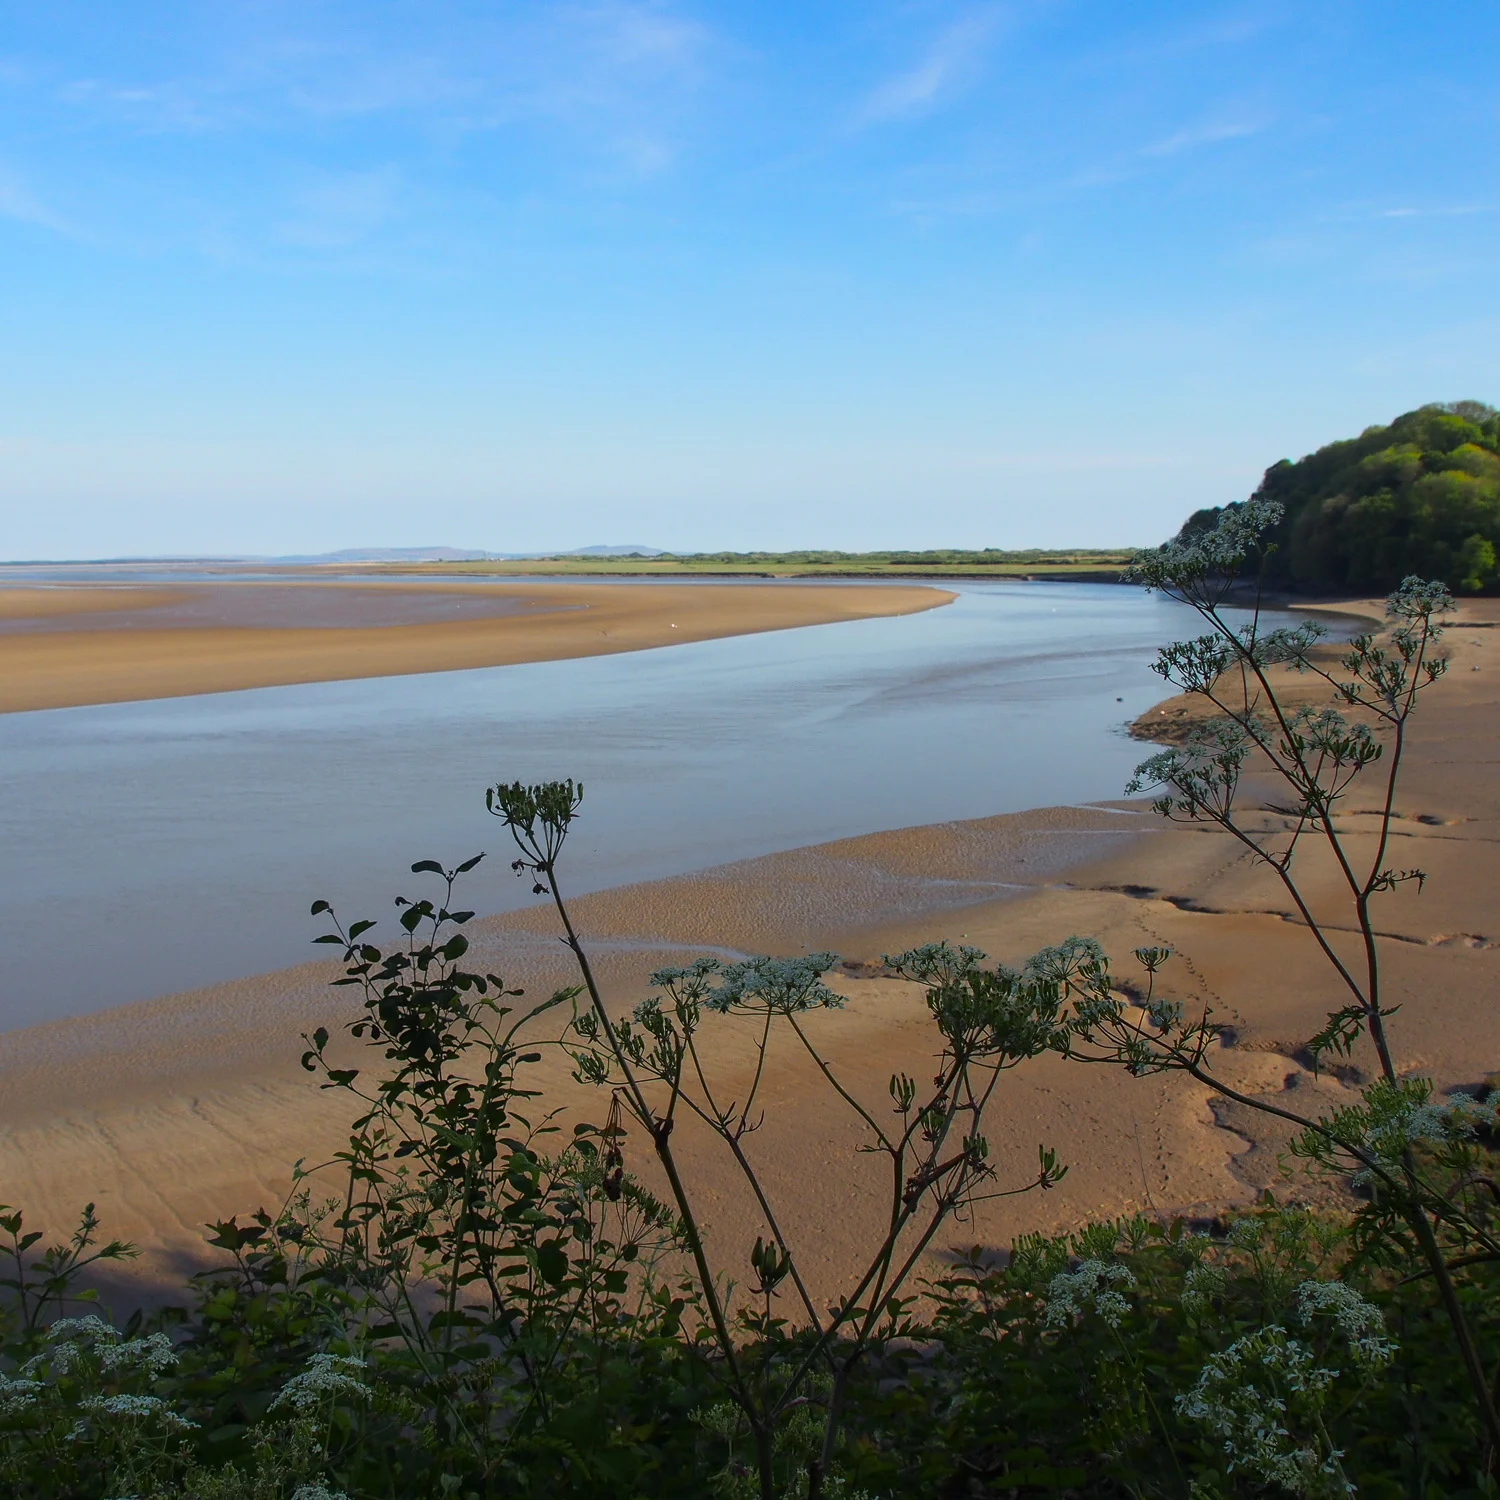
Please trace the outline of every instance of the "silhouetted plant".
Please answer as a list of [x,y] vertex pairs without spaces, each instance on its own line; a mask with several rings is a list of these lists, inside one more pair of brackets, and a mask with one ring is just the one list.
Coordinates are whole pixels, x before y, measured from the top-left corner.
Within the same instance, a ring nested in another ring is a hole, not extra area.
[[359,1339],[399,1345],[410,1365],[409,1380],[433,1397],[440,1438],[466,1448],[481,1473],[490,1471],[514,1436],[551,1417],[551,1373],[581,1327],[597,1338],[612,1337],[633,1294],[637,1321],[660,1291],[649,1265],[677,1233],[669,1212],[633,1180],[602,1165],[598,1128],[582,1122],[551,1155],[542,1148],[558,1132],[550,1113],[532,1118],[537,1091],[523,1077],[542,1058],[534,1023],[576,999],[577,989],[562,989],[541,1003],[515,1010],[521,991],[461,966],[469,945],[461,930],[474,913],[454,907],[454,883],[480,863],[477,855],[451,871],[428,859],[412,866],[443,881],[442,899],[397,900],[405,942],[385,951],[368,942],[369,920],[340,927],[326,901],[311,908],[334,921],[334,930],[317,940],[343,947],[346,973],[337,983],[363,992],[362,1014],[347,1026],[351,1037],[378,1051],[387,1066],[374,1079],[332,1057],[326,1028],[311,1034],[302,1064],[360,1107],[347,1146],[333,1160],[345,1175],[345,1191],[326,1217],[302,1213],[273,1226],[276,1238],[315,1263],[319,1277],[358,1292]]
[[[1370,1193],[1357,1221],[1368,1250],[1434,1278],[1466,1371],[1491,1467],[1500,1448],[1500,1424],[1491,1383],[1453,1278],[1459,1267],[1500,1258],[1492,1192],[1474,1136],[1495,1114],[1468,1101],[1435,1105],[1431,1083],[1400,1071],[1391,1051],[1372,902],[1409,882],[1421,888],[1425,872],[1388,865],[1397,780],[1418,695],[1442,676],[1447,662],[1435,649],[1453,602],[1443,585],[1409,577],[1386,603],[1387,632],[1358,634],[1339,655],[1337,673],[1314,650],[1325,632],[1318,624],[1264,629],[1258,592],[1249,622],[1237,628],[1225,616],[1246,563],[1279,518],[1278,506],[1254,500],[1222,516],[1215,531],[1141,555],[1133,568],[1136,580],[1192,607],[1209,627],[1207,634],[1162,648],[1155,668],[1166,681],[1207,703],[1214,712],[1186,741],[1143,762],[1130,789],[1160,788],[1154,810],[1170,820],[1219,827],[1278,878],[1346,997],[1307,1046],[1315,1068],[1330,1054],[1347,1056],[1362,1037],[1371,1042],[1380,1075],[1355,1104],[1322,1117],[1309,1115],[1234,1088],[1214,1072],[1212,1054],[1221,1030],[1206,1007],[1192,1014],[1156,994],[1155,977],[1171,955],[1165,948],[1142,948],[1135,953],[1151,981],[1139,1006],[1111,986],[1106,959],[1096,945],[1068,973],[1072,1036],[1062,1051],[1087,1061],[1120,1063],[1136,1074],[1184,1070],[1221,1095],[1298,1126],[1292,1154],[1316,1166],[1349,1174]],[[1340,953],[1335,922],[1317,911],[1297,879],[1296,859],[1309,839],[1318,841],[1335,865],[1359,950],[1357,960]],[[1373,852],[1361,859],[1340,816],[1353,786],[1381,768]],[[1332,702],[1292,708],[1270,671],[1283,665],[1325,681]],[[1271,775],[1290,795],[1264,804],[1245,798],[1242,779],[1251,770]]]
[[[71,1306],[97,1301],[98,1290],[84,1281],[90,1269],[103,1263],[130,1260],[139,1253],[133,1244],[115,1239],[99,1243],[99,1221],[92,1201],[83,1208],[78,1226],[68,1240],[37,1250],[46,1233],[25,1227],[23,1211],[0,1204],[0,1236],[0,1259],[8,1263],[6,1274],[0,1276],[0,1290],[8,1295],[0,1309],[0,1329],[17,1334],[22,1343],[35,1343],[48,1321]],[[13,1331],[4,1326],[11,1319],[18,1325]]]
[[[552,897],[591,1004],[574,1019],[572,1056],[578,1080],[609,1088],[647,1137],[668,1181],[722,1368],[728,1406],[705,1419],[729,1443],[748,1430],[754,1475],[725,1472],[728,1491],[780,1495],[786,1466],[805,1462],[808,1496],[818,1497],[831,1473],[847,1382],[874,1340],[891,1338],[903,1325],[909,1280],[941,1226],[984,1200],[1051,1186],[1064,1175],[1052,1152],[1040,1147],[1037,1174],[1019,1185],[997,1186],[982,1125],[1004,1070],[1065,1043],[1061,984],[1041,970],[983,969],[979,951],[936,943],[885,961],[895,973],[922,985],[934,1026],[932,1079],[925,1087],[901,1072],[889,1080],[889,1123],[841,1081],[805,1025],[809,1013],[845,1004],[823,979],[839,960],[831,952],[724,964],[713,957],[656,972],[648,980],[655,993],[625,1018],[610,1015],[558,884],[557,862],[582,801],[582,788],[569,781],[532,786],[498,784],[487,795],[487,806],[509,827],[520,853],[514,868]],[[889,1181],[882,1223],[853,1285],[828,1309],[820,1308],[802,1277],[800,1261],[750,1141],[762,1120],[756,1108],[770,1053],[783,1036],[806,1056],[865,1133],[858,1150],[884,1158]],[[730,1267],[711,1258],[672,1142],[680,1119],[693,1118],[723,1146],[769,1232],[748,1254],[756,1303],[734,1316],[724,1279]],[[703,1027],[711,1016],[740,1016],[753,1028],[757,1062],[744,1098],[725,1099],[702,1052]],[[772,1302],[789,1287],[799,1307],[794,1320],[775,1316]]]

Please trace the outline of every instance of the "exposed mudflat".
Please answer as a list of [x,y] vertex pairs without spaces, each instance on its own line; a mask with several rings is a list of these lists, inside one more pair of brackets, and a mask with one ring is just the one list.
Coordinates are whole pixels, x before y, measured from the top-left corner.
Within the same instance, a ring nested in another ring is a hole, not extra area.
[[[1099,938],[1126,984],[1138,977],[1130,952],[1148,942],[1177,950],[1161,981],[1168,992],[1212,1011],[1233,1029],[1213,1068],[1239,1089],[1294,1098],[1299,1108],[1338,1103],[1371,1069],[1365,1055],[1314,1079],[1301,1046],[1342,999],[1334,976],[1276,881],[1225,835],[1164,825],[1141,803],[1062,808],[871,835],[580,898],[574,911],[613,1005],[633,1004],[650,969],[697,952],[790,952],[827,947],[844,954],[845,1009],[813,1016],[808,1026],[847,1089],[882,1111],[891,1072],[924,1073],[936,1043],[919,992],[880,974],[880,955],[946,935],[1011,961],[1075,932]],[[293,1160],[322,1161],[337,1147],[349,1108],[298,1069],[298,1032],[350,1018],[353,991],[327,988],[330,965],[309,966],[0,1037],[5,1123],[0,1145],[2,1196],[56,1232],[92,1197],[109,1231],[140,1243],[146,1280],[204,1263],[203,1223],[282,1200]],[[1425,868],[1429,880],[1380,899],[1380,945],[1394,1044],[1404,1064],[1452,1088],[1500,1068],[1500,636],[1500,603],[1466,603],[1449,639],[1454,667],[1426,698],[1413,725],[1389,863]],[[1272,1186],[1281,1194],[1313,1192],[1279,1175],[1280,1134],[1181,1077],[1130,1078],[1121,1071],[1047,1059],[1006,1075],[988,1129],[998,1186],[1020,1185],[1034,1173],[1039,1143],[1054,1146],[1072,1170],[1057,1189],[994,1202],[934,1241],[934,1256],[1132,1210],[1210,1214]],[[878,1229],[886,1186],[878,1157],[853,1154],[861,1137],[845,1108],[793,1044],[777,1044],[762,1095],[766,1121],[748,1145],[785,1212],[783,1225],[820,1296],[834,1294]],[[538,995],[573,978],[550,905],[538,905],[477,924],[477,959]],[[718,1261],[738,1274],[761,1225],[711,1144],[683,1126],[680,1143]],[[710,1047],[717,1088],[733,1099],[747,1087],[755,1049],[744,1027],[715,1019]],[[572,1082],[565,1058],[549,1050],[535,1072],[548,1104],[602,1120],[608,1100]],[[1299,872],[1317,912],[1347,928],[1333,864],[1309,846]],[[1368,851],[1376,804],[1372,788],[1347,814],[1354,850]],[[644,1144],[629,1143],[627,1165],[652,1177]]]
[[371,585],[303,580],[267,582],[222,581],[111,588],[32,587],[0,589],[0,712],[122,702],[279,685],[453,670],[598,655],[835,621],[912,613],[950,602],[950,592],[917,585],[870,586],[556,583]]

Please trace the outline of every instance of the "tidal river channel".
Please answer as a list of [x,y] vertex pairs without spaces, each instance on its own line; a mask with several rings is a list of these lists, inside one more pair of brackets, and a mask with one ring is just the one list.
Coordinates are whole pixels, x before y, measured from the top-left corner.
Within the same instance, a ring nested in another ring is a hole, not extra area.
[[490,856],[468,883],[466,904],[497,912],[530,898],[509,869],[508,835],[483,809],[487,783],[571,776],[586,783],[584,811],[564,858],[575,892],[661,877],[838,837],[1040,806],[1118,798],[1144,747],[1126,738],[1123,725],[1168,691],[1149,668],[1157,644],[1195,631],[1190,611],[1128,587],[1094,585],[957,582],[954,604],[916,615],[803,628],[605,657],[0,716],[0,1030],[284,967],[314,956],[310,901],[328,896],[344,916],[384,915],[420,857],[455,863],[484,849]]

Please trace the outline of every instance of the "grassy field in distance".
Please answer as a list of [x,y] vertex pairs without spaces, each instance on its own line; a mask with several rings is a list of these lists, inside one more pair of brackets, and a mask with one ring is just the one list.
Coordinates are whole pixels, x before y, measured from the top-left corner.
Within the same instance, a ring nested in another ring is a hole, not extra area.
[[815,551],[640,555],[619,557],[565,556],[496,560],[375,565],[380,571],[449,576],[506,576],[569,575],[650,577],[680,575],[770,577],[892,578],[933,577],[973,578],[998,577],[1116,582],[1133,553],[1124,549],[1079,549],[1040,551],[953,550],[854,553]]

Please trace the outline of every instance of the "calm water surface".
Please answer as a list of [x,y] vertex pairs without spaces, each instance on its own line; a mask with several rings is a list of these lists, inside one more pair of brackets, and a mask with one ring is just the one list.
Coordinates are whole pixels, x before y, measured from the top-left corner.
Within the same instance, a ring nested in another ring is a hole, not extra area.
[[273,969],[314,956],[309,902],[326,895],[346,918],[384,914],[419,857],[455,862],[484,849],[493,855],[470,880],[466,904],[494,912],[531,899],[508,869],[508,838],[483,809],[486,783],[573,775],[587,784],[583,818],[570,842],[566,867],[575,891],[664,876],[856,833],[1119,795],[1143,748],[1124,737],[1123,724],[1164,694],[1149,666],[1157,644],[1192,630],[1188,611],[1133,589],[1104,585],[959,583],[954,605],[912,616],[845,623],[589,659],[0,716],[0,932],[7,958],[0,984],[0,1028],[28,1024]]

